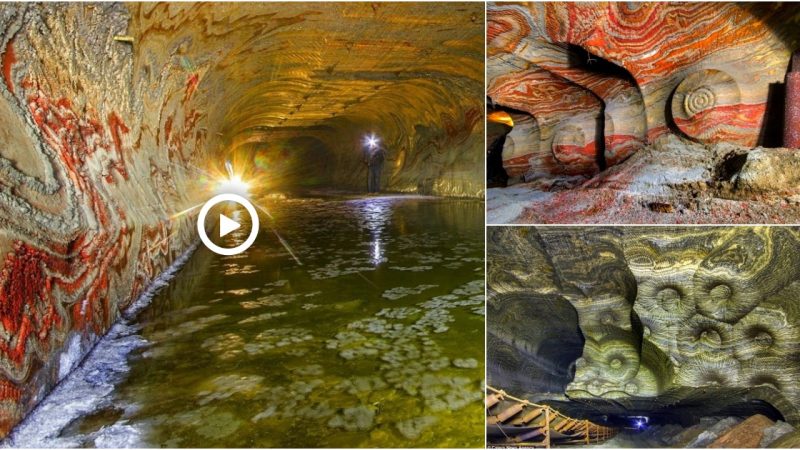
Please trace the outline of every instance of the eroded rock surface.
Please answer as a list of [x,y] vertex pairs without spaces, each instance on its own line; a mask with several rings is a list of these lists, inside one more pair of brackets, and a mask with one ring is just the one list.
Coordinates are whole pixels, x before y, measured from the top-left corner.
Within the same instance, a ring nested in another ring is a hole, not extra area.
[[625,227],[490,228],[488,236],[488,384],[560,402],[568,398],[560,407],[594,417],[600,414],[647,415],[651,417],[693,418],[777,411],[786,421],[797,426],[800,395],[795,382],[800,366],[793,356],[800,341],[800,322],[795,305],[800,254],[800,231],[795,228],[753,227],[716,228]]
[[[487,90],[491,110],[511,113],[514,124],[503,150],[502,162],[511,184],[523,182],[510,191],[489,193],[489,221],[493,223],[524,222],[535,223],[724,222],[740,208],[726,201],[747,202],[759,217],[732,218],[742,222],[794,222],[800,215],[795,205],[785,208],[784,199],[798,194],[796,179],[770,176],[791,167],[790,173],[796,172],[797,162],[782,149],[758,166],[770,183],[758,182],[760,199],[752,199],[745,183],[725,195],[704,192],[702,186],[687,194],[698,198],[703,208],[678,217],[661,215],[686,208],[680,172],[695,171],[695,181],[714,183],[714,176],[696,178],[704,171],[715,168],[677,153],[664,153],[633,161],[634,154],[661,148],[665,138],[672,137],[702,146],[737,145],[740,156],[754,147],[780,147],[784,120],[784,83],[792,53],[800,44],[800,32],[790,24],[800,13],[798,6],[773,4],[643,3],[555,2],[523,5],[490,1],[488,5],[487,52]],[[660,192],[641,192],[625,183],[645,182]],[[656,177],[645,178],[640,166],[645,163]],[[732,160],[729,177],[741,169]],[[755,161],[760,157],[757,150],[753,156],[741,156]],[[618,167],[616,175],[603,172]]]

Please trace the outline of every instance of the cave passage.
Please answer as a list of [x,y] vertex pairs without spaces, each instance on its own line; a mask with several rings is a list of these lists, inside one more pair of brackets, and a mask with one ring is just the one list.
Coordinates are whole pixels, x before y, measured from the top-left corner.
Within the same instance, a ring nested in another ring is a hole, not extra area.
[[[200,245],[185,266],[139,316],[113,329],[88,358],[11,436],[13,446],[45,446],[200,447],[222,445],[233,447],[348,447],[435,446],[474,447],[482,444],[483,316],[483,207],[481,201],[428,198],[380,197],[350,200],[312,199],[263,203],[274,217],[273,224],[303,264],[299,266],[273,234],[264,232],[246,254],[220,257]],[[245,231],[237,230],[224,239],[242,241]]]

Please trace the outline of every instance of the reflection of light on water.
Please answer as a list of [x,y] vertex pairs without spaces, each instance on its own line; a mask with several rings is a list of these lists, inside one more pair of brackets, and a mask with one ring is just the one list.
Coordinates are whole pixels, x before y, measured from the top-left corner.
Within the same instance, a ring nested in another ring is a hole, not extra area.
[[371,235],[371,260],[373,265],[376,266],[389,260],[384,255],[384,250],[381,240],[384,228],[389,219],[389,215],[391,211],[389,203],[376,199],[366,202],[361,210],[363,214],[364,224]]
[[383,260],[383,254],[380,240],[375,240],[372,244],[373,249],[372,254],[372,263],[376,266],[380,264]]

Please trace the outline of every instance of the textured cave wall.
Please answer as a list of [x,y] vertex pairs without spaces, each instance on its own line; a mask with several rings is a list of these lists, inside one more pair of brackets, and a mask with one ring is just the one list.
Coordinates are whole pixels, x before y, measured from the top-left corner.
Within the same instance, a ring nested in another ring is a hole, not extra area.
[[[530,4],[488,3],[487,54],[488,94],[495,103],[529,112],[539,124],[539,134],[530,137],[539,147],[528,155],[530,176],[572,173],[591,175],[597,170],[589,164],[591,152],[603,158],[608,166],[615,165],[664,134],[676,133],[701,143],[727,142],[751,147],[773,140],[774,130],[767,127],[766,119],[782,120],[775,111],[783,110],[780,93],[792,54],[800,41],[800,9],[796,5],[772,3],[634,3],[550,2]],[[520,155],[508,154],[507,164],[519,168]],[[562,130],[554,140],[551,130]],[[593,123],[591,116],[604,118]],[[546,161],[544,172],[540,161]]]
[[185,71],[177,69],[163,49],[155,54],[129,43],[115,41],[113,36],[126,34],[130,19],[126,6],[118,4],[0,4],[0,94],[0,254],[4,255],[0,275],[0,438],[80,361],[81,357],[156,276],[194,240],[188,219],[170,220],[171,215],[197,202],[186,194],[197,191],[197,174],[185,167],[202,156],[204,134],[198,127],[203,119],[194,111]]
[[[489,384],[499,388],[510,386],[527,395],[538,396],[552,391],[552,384],[567,386],[560,392],[594,412],[610,414],[677,414],[682,407],[699,415],[712,415],[748,404],[764,402],[777,409],[790,423],[799,424],[800,393],[796,381],[800,371],[800,318],[797,305],[800,253],[800,229],[779,227],[679,228],[675,227],[583,228],[490,228],[488,239],[488,281]],[[548,336],[563,335],[564,356],[543,360],[534,350],[560,344],[546,341]],[[574,351],[577,335],[585,339],[579,356]],[[573,308],[550,308],[543,305],[562,305],[567,301]],[[546,320],[541,317],[541,309],[548,309]],[[562,365],[557,371],[552,368],[553,361]],[[569,330],[577,324],[580,334]]]
[[[163,4],[131,4],[134,17],[131,34],[145,36],[155,52],[169,42],[181,42],[176,55],[192,70],[195,95],[207,99],[208,147],[226,157],[232,153],[252,162],[256,157],[282,164],[276,153],[292,151],[298,138],[321,142],[331,155],[321,163],[307,160],[304,173],[282,179],[267,170],[257,172],[269,189],[279,190],[311,180],[333,187],[365,189],[367,171],[362,158],[363,136],[375,131],[388,150],[383,179],[385,190],[476,197],[483,194],[484,6],[479,3],[245,3]],[[247,156],[249,147],[257,143],[261,153]]]

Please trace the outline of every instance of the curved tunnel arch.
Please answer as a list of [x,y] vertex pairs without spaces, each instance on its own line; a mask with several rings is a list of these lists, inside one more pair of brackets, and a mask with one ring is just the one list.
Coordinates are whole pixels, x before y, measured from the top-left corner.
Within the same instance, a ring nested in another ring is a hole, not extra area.
[[[206,146],[225,152],[247,129],[315,129],[312,134],[325,142],[334,155],[331,182],[339,187],[360,188],[365,175],[360,153],[352,148],[363,134],[376,130],[388,149],[389,190],[475,197],[482,192],[482,176],[474,168],[480,166],[480,147],[482,110],[483,46],[479,27],[466,25],[480,22],[481,8],[384,4],[335,4],[291,5],[276,12],[268,6],[249,4],[230,13],[233,8],[204,6],[178,7],[133,6],[135,19],[131,28],[147,40],[138,46],[141,59],[169,48],[179,66],[188,72],[187,84],[195,83],[191,100],[201,112],[208,137]],[[413,35],[403,31],[409,22],[417,28]],[[428,128],[419,136],[419,123]],[[424,163],[408,165],[417,158]]]

